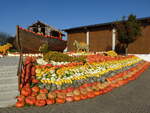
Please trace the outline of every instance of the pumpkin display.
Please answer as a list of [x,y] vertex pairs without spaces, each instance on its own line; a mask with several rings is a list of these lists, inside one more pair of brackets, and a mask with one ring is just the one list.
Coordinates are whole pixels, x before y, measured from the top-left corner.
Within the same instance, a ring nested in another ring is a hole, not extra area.
[[20,101],[16,102],[16,105],[14,105],[18,108],[24,107],[25,104],[24,101]]
[[44,100],[36,100],[35,105],[39,107],[41,107],[45,105],[46,105],[46,101]]
[[[25,104],[30,105],[43,106],[47,104],[51,104],[58,103],[63,104],[61,103],[70,102],[84,100],[89,98],[93,98],[96,96],[104,94],[111,91],[114,88],[116,88],[128,83],[130,81],[135,80],[147,67],[148,69],[148,64],[150,67],[150,64],[143,63],[136,64],[131,66],[130,69],[125,67],[121,73],[122,70],[116,71],[114,73],[108,74],[100,74],[101,76],[93,74],[93,75],[87,74],[89,75],[82,75],[80,79],[80,77],[75,77],[71,80],[67,78],[68,80],[65,80],[66,78],[62,79],[62,81],[55,81],[56,78],[49,81],[45,81],[50,78],[42,79],[39,77],[43,76],[50,77],[46,75],[46,74],[52,70],[53,73],[53,69],[56,69],[65,68],[60,71],[60,74],[62,74],[61,71],[68,70],[69,67],[62,65],[55,65],[57,66],[51,65],[48,69],[46,65],[37,65],[37,63],[31,63],[35,60],[31,59],[27,59],[25,63],[25,65],[22,77],[21,84],[19,85],[20,89],[20,96],[17,97],[18,102],[16,102],[16,107],[23,107]],[[39,71],[40,73],[37,74],[37,68],[43,68]],[[85,64],[87,67],[92,64]],[[113,59],[109,57],[110,62]],[[104,79],[100,77],[104,75]],[[74,67],[70,68],[73,70]],[[42,69],[44,70],[43,72],[42,71],[41,73]],[[41,74],[43,73],[46,73],[42,75]],[[36,78],[37,76],[38,80]],[[64,82],[65,84],[62,83]]]

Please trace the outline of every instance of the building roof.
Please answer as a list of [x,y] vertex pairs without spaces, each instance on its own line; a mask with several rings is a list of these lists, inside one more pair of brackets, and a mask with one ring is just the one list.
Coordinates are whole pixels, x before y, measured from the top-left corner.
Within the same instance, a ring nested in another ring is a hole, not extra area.
[[[107,26],[112,27],[116,21],[111,22],[104,23],[89,25],[76,27],[65,29],[63,29],[63,31],[68,32],[79,30],[87,30],[92,28],[96,28],[100,27],[98,28],[102,27],[106,27]],[[150,17],[146,17],[142,18],[138,18],[137,20],[143,23],[144,22],[148,22],[150,25]],[[120,20],[120,22],[121,22],[121,21]]]
[[53,26],[46,24],[45,23],[38,20],[38,21],[29,26],[30,27],[36,27],[38,23],[39,24],[40,24],[47,27],[53,31],[56,31],[61,33],[62,35],[63,33],[64,32],[60,30],[53,27]]

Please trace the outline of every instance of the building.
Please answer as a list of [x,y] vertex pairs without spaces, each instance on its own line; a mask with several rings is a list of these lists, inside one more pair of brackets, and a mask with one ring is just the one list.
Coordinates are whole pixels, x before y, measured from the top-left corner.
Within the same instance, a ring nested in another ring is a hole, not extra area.
[[[75,47],[73,45],[74,40],[76,40],[79,42],[84,42],[88,44],[89,46],[90,51],[98,52],[100,51],[115,50],[115,48],[118,43],[117,39],[116,38],[116,31],[114,27],[114,22],[110,22],[108,23],[104,23],[100,24],[90,25],[78,27],[66,29],[63,30],[66,32],[67,32],[67,37],[68,45],[67,43],[68,51],[74,51],[75,49]],[[141,18],[137,20],[141,23],[142,34],[136,41],[131,44],[129,44],[128,51],[128,53],[139,54],[145,54],[150,53],[150,17],[145,17],[147,18]]]
[[29,29],[29,30],[34,32],[37,33],[43,33],[45,35],[50,35],[56,37],[61,37],[65,35],[62,33],[63,32],[55,28],[44,23],[40,21],[38,21],[27,28]]

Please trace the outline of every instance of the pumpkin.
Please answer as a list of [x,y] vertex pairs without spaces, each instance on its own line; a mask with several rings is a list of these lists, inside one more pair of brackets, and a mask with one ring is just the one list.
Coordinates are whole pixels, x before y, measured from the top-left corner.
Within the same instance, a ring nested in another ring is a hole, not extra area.
[[66,101],[69,102],[71,102],[75,99],[71,96],[67,96],[69,97],[66,97]]
[[48,104],[54,104],[55,102],[55,100],[53,99],[47,99],[46,102]]
[[85,87],[86,86],[82,85],[78,88],[81,90],[85,88]]
[[31,89],[26,87],[25,87],[21,89],[21,95],[25,96],[29,96],[31,93]]
[[33,92],[32,91],[31,96],[37,96],[39,94],[37,92]]
[[49,91],[45,88],[41,89],[40,88],[40,93],[47,94],[48,92]]
[[56,93],[54,92],[50,92],[49,94],[48,92],[48,97],[49,99],[53,99],[56,98]]
[[71,87],[69,88],[67,88],[67,92],[71,92],[75,89]]
[[66,93],[67,93],[67,90],[65,89],[64,89],[59,92]]
[[99,88],[95,85],[93,85],[92,88],[94,90],[99,90]]
[[80,95],[80,90],[79,89],[75,89],[73,92],[74,95]]
[[66,96],[65,93],[58,93],[57,96],[59,98],[63,98],[63,100]]
[[25,104],[24,101],[19,101],[17,102],[16,103],[16,107],[19,108],[24,107]]
[[73,93],[72,92],[68,92],[67,94],[66,92],[66,96],[73,96]]
[[63,104],[61,103],[65,103],[65,99],[61,98],[56,98],[56,103]]
[[46,105],[46,101],[44,100],[36,100],[35,105],[39,107],[41,107],[45,105]]
[[30,88],[30,84],[28,83],[26,83],[24,87],[29,88]]
[[74,98],[75,101],[80,101],[81,99],[80,95],[75,95]]
[[90,87],[86,87],[86,89],[88,92],[92,92],[94,90]]
[[94,91],[94,95],[96,96],[100,95],[100,92],[98,91]]
[[38,80],[34,78],[32,79],[32,83],[36,83],[34,84],[39,83],[39,80]]
[[87,91],[86,89],[82,89],[80,90],[81,94],[85,94],[84,95],[88,92]]
[[32,91],[35,92],[39,92],[40,88],[38,86],[34,86],[33,88],[32,86]]
[[26,96],[25,102],[30,105],[34,105],[36,101],[36,98],[32,96],[28,96],[27,98]]
[[94,92],[88,92],[87,94],[88,98],[92,98],[95,97]]
[[87,99],[87,95],[81,94],[80,96],[82,100],[83,100]]
[[32,76],[36,75],[35,69],[36,70],[35,66],[34,65],[31,69],[31,74]]
[[23,88],[23,84],[20,84],[19,87],[21,90]]
[[41,94],[43,93],[39,94],[38,94],[36,98],[38,100],[43,100],[47,99],[46,94]]
[[60,91],[62,90],[56,90],[53,92],[58,93],[62,92]]
[[17,96],[17,100],[20,101],[24,101],[25,97],[26,96],[21,95],[19,96]]
[[99,92],[100,94],[98,95],[102,95],[104,93],[103,90],[100,90]]

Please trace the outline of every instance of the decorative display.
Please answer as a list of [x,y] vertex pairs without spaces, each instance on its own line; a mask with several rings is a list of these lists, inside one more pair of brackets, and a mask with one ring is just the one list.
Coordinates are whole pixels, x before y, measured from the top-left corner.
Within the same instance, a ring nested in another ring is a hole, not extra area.
[[104,56],[99,54],[91,55],[86,55],[86,62],[58,62],[54,61],[48,62],[43,60],[43,58],[30,57],[26,57],[22,71],[20,89],[20,96],[17,97],[18,102],[16,103],[16,107],[22,107],[26,105],[44,106],[48,104],[52,104],[57,103],[62,104],[66,102],[70,102],[83,100],[93,98],[96,96],[104,94],[122,85],[126,84],[131,81],[136,79],[144,70],[148,68],[150,64],[137,57],[132,55],[128,56],[118,56],[114,55],[110,56]]

